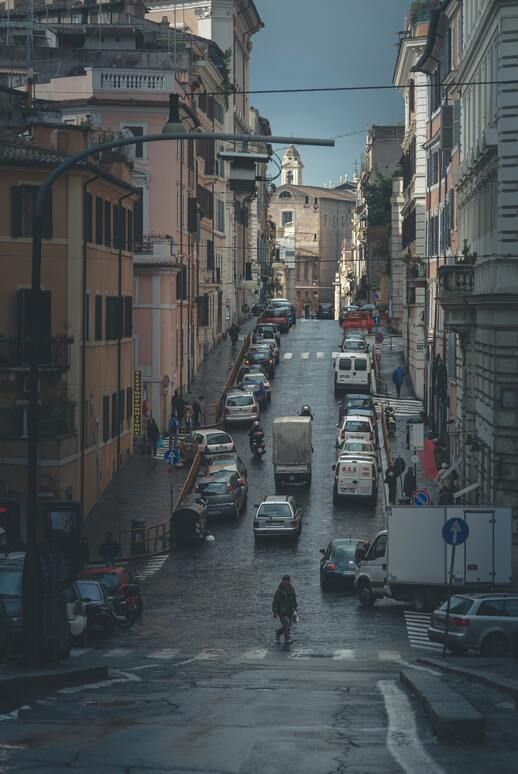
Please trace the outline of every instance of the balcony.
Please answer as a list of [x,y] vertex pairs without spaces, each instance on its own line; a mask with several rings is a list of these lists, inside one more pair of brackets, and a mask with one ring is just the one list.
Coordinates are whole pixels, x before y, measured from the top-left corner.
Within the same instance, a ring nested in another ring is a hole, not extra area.
[[438,273],[439,285],[438,300],[445,313],[445,324],[450,329],[461,332],[472,325],[473,319],[468,301],[473,292],[474,284],[474,266],[467,264],[455,264],[439,267]]
[[129,92],[134,91],[155,94],[159,93],[167,95],[175,90],[175,73],[159,70],[126,70],[114,68],[109,69],[95,68],[86,68],[87,72],[91,72],[92,87],[94,91]]
[[[45,339],[38,344],[38,361],[40,370],[53,371],[67,371],[70,367],[72,338],[64,337]],[[30,342],[16,338],[0,337],[0,370],[28,370],[32,347]]]
[[180,268],[176,253],[176,245],[174,239],[168,235],[144,235],[141,242],[135,245],[134,250],[134,263],[138,265],[146,265],[170,267],[176,267]]

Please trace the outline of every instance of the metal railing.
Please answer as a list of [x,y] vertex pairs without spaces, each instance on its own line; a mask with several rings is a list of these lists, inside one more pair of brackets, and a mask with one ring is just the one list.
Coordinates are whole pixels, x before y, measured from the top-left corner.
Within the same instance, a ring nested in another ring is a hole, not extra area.
[[[70,369],[72,337],[48,338],[38,343],[38,361],[40,369],[66,370]],[[30,342],[13,337],[1,337],[0,342],[0,368],[23,367],[29,368],[32,346]]]
[[456,264],[457,265],[440,266],[438,271],[439,285],[439,291],[442,293],[472,293],[474,285],[474,269],[472,265],[468,265]]

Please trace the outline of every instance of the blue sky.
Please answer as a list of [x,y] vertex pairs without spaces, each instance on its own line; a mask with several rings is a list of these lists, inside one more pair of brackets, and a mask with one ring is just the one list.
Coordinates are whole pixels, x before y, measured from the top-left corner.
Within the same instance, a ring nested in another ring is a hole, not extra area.
[[[257,89],[335,86],[391,83],[396,56],[397,31],[403,29],[411,0],[265,0],[254,0],[266,27],[253,37],[251,89]],[[304,182],[309,185],[338,184],[340,176],[348,174],[350,179],[362,151],[367,127],[372,123],[387,124],[403,122],[403,103],[398,92],[391,90],[350,93],[346,92],[281,95],[250,95],[250,103],[271,121],[272,134],[295,136],[330,137],[355,132],[360,133],[337,140],[335,148],[299,148],[304,162]]]

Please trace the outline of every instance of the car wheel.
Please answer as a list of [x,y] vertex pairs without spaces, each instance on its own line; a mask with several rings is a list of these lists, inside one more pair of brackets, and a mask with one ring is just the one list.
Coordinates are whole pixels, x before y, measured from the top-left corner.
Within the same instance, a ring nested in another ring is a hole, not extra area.
[[480,654],[486,657],[490,656],[495,657],[499,657],[506,656],[509,651],[509,642],[505,635],[498,633],[494,633],[487,635],[481,644],[480,649]]
[[338,504],[340,500],[339,497],[339,496],[335,486],[333,489],[333,504]]
[[359,601],[364,607],[369,607],[375,604],[376,598],[373,591],[372,587],[369,582],[364,581],[359,585],[357,594]]

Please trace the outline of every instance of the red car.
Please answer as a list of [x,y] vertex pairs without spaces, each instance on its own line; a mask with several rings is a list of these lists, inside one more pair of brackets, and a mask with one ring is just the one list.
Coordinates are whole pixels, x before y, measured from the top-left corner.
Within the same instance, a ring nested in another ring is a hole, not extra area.
[[[136,584],[130,572],[125,567],[117,566],[113,567],[107,566],[94,566],[84,568],[79,575],[79,580],[94,580],[103,586],[108,596],[126,599],[135,607],[138,616],[140,617],[143,611],[143,604],[139,589],[135,591]],[[134,593],[126,594],[126,587],[131,586]]]
[[374,326],[374,321],[369,312],[363,312],[360,311],[356,312],[349,312],[342,323],[342,327],[344,330],[351,329],[366,329],[370,332]]

